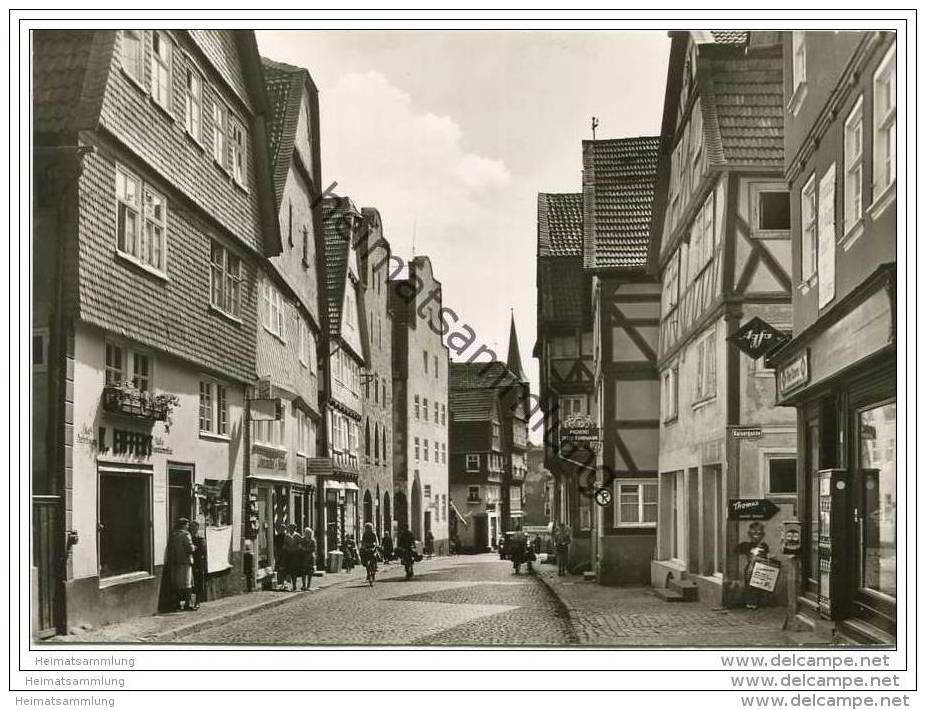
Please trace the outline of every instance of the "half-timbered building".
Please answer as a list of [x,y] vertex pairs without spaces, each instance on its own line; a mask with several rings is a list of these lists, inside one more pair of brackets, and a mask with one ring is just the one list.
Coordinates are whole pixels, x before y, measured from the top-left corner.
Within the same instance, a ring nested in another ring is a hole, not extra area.
[[[593,321],[594,377],[594,406],[599,433],[594,484],[588,476],[578,492],[584,501],[596,495],[592,556],[598,581],[605,584],[647,584],[655,546],[658,502],[657,464],[659,425],[659,376],[657,362],[660,289],[655,277],[645,271],[654,193],[658,137],[638,137],[583,142],[583,266],[590,280]],[[597,492],[603,489],[611,493],[610,500]]]
[[652,565],[652,585],[660,589],[686,578],[697,585],[697,594],[715,604],[737,604],[742,595],[744,558],[737,553],[737,543],[746,539],[747,524],[727,521],[727,501],[738,498],[768,498],[780,505],[779,515],[763,524],[770,534],[782,520],[794,517],[797,491],[795,468],[796,435],[793,414],[775,406],[775,372],[738,351],[727,338],[756,316],[783,332],[791,329],[791,257],[789,191],[783,175],[782,52],[778,33],[716,32],[673,32],[659,151],[656,196],[648,261],[662,283],[658,360],[661,388],[659,455],[659,503],[656,557]]

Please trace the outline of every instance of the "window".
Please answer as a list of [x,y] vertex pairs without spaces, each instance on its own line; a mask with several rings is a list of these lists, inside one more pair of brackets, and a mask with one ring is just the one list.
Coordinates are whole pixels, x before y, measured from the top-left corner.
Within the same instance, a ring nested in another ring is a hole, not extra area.
[[[269,446],[280,448],[287,446],[285,435],[285,414],[278,420],[262,420],[252,422],[252,437],[255,444]],[[342,426],[338,431],[337,437],[341,439],[338,448],[343,447],[345,436]],[[338,419],[341,415],[335,414],[333,424],[340,424]]]
[[442,403],[441,406],[441,423],[442,425],[446,425],[446,405]]
[[126,364],[125,361],[125,350],[120,346],[110,343],[106,343],[105,348],[105,385],[118,385],[126,381],[124,368]]
[[170,111],[171,77],[171,43],[167,35],[159,31],[153,31],[152,36],[152,67],[150,89],[152,96],[156,102],[166,110]]
[[658,507],[658,481],[618,481],[615,485],[616,489],[617,503],[614,507],[614,523],[616,527],[625,526],[655,526],[657,521]]
[[492,435],[494,439],[499,439],[501,435],[501,426],[499,422],[492,421]]
[[38,329],[33,331],[32,342],[32,371],[35,373],[46,371],[48,358],[48,329]]
[[806,81],[806,31],[794,31],[792,35],[792,92],[796,94]]
[[199,413],[200,431],[224,436],[228,434],[228,402],[226,386],[219,383],[206,380],[200,380],[200,409]]
[[812,174],[805,183],[801,193],[801,223],[802,245],[802,278],[806,283],[817,271],[817,258],[818,250],[816,188],[815,176]]
[[116,172],[117,223],[117,248],[119,252],[142,264],[149,266],[159,271],[164,271],[164,264],[166,229],[166,202],[164,198],[122,167],[117,165]]
[[878,196],[891,186],[896,180],[896,91],[897,87],[896,44],[884,58],[874,77],[874,167],[873,171],[874,195]]
[[418,461],[420,460],[420,441],[419,437],[415,437],[414,442],[414,450],[415,460]]
[[435,440],[433,443],[433,461],[438,464],[439,461],[439,443]]
[[123,70],[137,82],[143,84],[144,64],[144,55],[143,32],[134,30],[124,30],[121,34],[121,63]]
[[136,352],[133,355],[133,370],[132,383],[134,388],[140,391],[145,392],[150,391],[151,378],[150,365],[151,365],[149,356]]
[[371,444],[370,425],[368,419],[365,426],[365,443],[364,452],[368,460],[371,453]]
[[439,379],[439,372],[438,359],[437,355],[433,355],[433,370],[435,379]]
[[583,414],[587,413],[587,401],[586,397],[582,395],[576,396],[565,396],[560,398],[560,414],[563,419],[573,414]]
[[[712,259],[716,244],[713,215],[714,209],[714,197],[712,192],[704,202],[697,216],[692,223],[690,238],[688,258],[689,279],[699,274]],[[681,263],[676,263],[674,276],[675,282],[674,289],[676,300],[678,297],[678,280]],[[678,261],[680,262],[680,251]]]
[[222,167],[227,169],[227,144],[228,122],[228,111],[225,105],[217,98],[213,100],[213,156],[215,161]]
[[380,455],[380,446],[379,425],[374,423],[374,448],[373,446],[374,458],[378,464]]
[[860,97],[844,125],[844,234],[846,234],[860,221],[862,212],[863,128],[863,106]]
[[433,404],[433,421],[436,425],[438,422],[439,409],[439,405],[437,401],[436,400]]
[[470,472],[479,472],[479,454],[466,454],[466,470]]
[[697,345],[697,367],[696,400],[701,401],[713,397],[716,393],[716,358],[715,331],[712,329]]
[[796,458],[792,456],[767,456],[766,461],[768,480],[768,486],[767,490],[770,495],[797,495],[797,481]]
[[430,500],[431,496],[432,486],[426,483],[423,487],[424,498],[428,500]]
[[298,327],[299,341],[298,343],[300,363],[305,367],[309,368],[312,361],[312,344],[313,336],[304,317],[300,314],[298,317]]
[[301,232],[302,230],[303,246],[303,254],[302,259],[304,268],[309,266],[309,233],[307,227],[303,226]]
[[240,317],[241,273],[241,260],[227,249],[216,242],[212,242],[211,251],[211,303],[214,308],[234,317]]
[[480,490],[479,486],[469,486],[468,491],[467,502],[480,502]]
[[790,194],[786,191],[764,191],[759,193],[759,220],[758,229],[764,231],[786,231],[790,229]]
[[151,469],[125,470],[107,467],[99,470],[99,522],[98,526],[99,552],[99,574],[102,579],[134,573],[152,573],[151,533]]
[[247,138],[245,129],[242,123],[236,118],[230,118],[229,123],[230,146],[231,148],[231,172],[236,182],[240,185],[245,186],[245,174],[247,155]]
[[284,319],[284,310],[285,306],[282,294],[268,280],[263,282],[263,307],[261,316],[262,322],[264,328],[278,337],[285,342]]
[[423,398],[423,415],[424,421],[429,421],[429,402],[428,398]]
[[440,446],[442,446],[442,450],[441,455],[442,463],[446,464],[447,462],[447,455],[446,442],[445,442]]
[[191,67],[187,67],[186,74],[185,117],[185,126],[188,133],[198,142],[202,142],[202,78],[196,70]]
[[678,364],[676,363],[663,374],[663,395],[664,399],[663,410],[663,419],[667,422],[677,419],[678,413]]
[[423,447],[424,461],[429,461],[429,444],[428,439],[423,439]]
[[428,374],[429,360],[427,351],[423,351],[423,358],[424,370],[425,374]]
[[419,395],[414,395],[414,401],[415,419],[420,421],[420,399]]
[[679,291],[679,254],[677,250],[668,263],[664,273],[663,300],[664,315],[667,315],[673,311],[678,303]]

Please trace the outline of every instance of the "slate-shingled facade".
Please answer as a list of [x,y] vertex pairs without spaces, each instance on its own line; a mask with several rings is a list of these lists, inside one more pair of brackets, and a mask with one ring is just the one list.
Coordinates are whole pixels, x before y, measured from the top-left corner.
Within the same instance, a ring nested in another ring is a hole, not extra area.
[[[259,268],[265,253],[276,254],[280,247],[271,201],[263,122],[267,107],[253,32],[146,30],[142,31],[36,32],[33,39],[35,102],[34,143],[35,182],[34,242],[36,262],[34,328],[47,353],[36,375],[34,484],[38,633],[62,631],[84,624],[99,624],[157,610],[164,548],[171,525],[180,516],[203,522],[210,553],[209,595],[235,592],[241,584],[242,489],[244,460],[242,429],[245,389],[254,380]],[[75,545],[65,547],[65,530],[76,532]]]
[[[666,587],[686,579],[696,584],[698,596],[715,606],[746,602],[743,577],[744,559],[736,545],[747,538],[747,524],[727,521],[727,501],[736,498],[772,498],[782,511],[765,524],[769,540],[782,519],[795,518],[797,498],[795,471],[796,434],[793,413],[775,408],[775,373],[738,350],[727,338],[756,316],[782,331],[791,331],[791,231],[788,187],[783,174],[782,48],[777,32],[749,33],[745,41],[719,42],[700,33],[677,32],[672,37],[661,134],[648,266],[662,283],[658,360],[660,390],[657,547],[650,580],[661,594],[672,596]],[[734,436],[736,427],[749,427],[760,434],[745,439]]]

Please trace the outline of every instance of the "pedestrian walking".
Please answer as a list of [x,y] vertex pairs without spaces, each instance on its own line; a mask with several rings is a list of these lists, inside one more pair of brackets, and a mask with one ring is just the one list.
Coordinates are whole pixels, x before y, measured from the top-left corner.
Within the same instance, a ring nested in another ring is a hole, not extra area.
[[313,591],[311,588],[311,583],[315,568],[316,542],[314,538],[314,531],[310,528],[306,526],[301,537],[302,575],[302,590],[307,591]]
[[193,546],[193,594],[192,601],[194,609],[198,609],[201,602],[206,600],[206,587],[205,582],[206,578],[207,562],[206,542],[200,530],[200,524],[196,521],[190,521],[189,530]]
[[189,531],[189,519],[180,517],[177,522],[174,530],[168,540],[165,556],[165,565],[168,570],[168,577],[173,594],[176,611],[182,610],[193,611],[191,600],[193,585],[193,557],[194,547]]
[[285,589],[285,584],[288,564],[286,557],[288,547],[287,542],[288,533],[284,524],[281,523],[277,525],[274,537],[275,570],[277,579],[277,586]]
[[253,544],[251,539],[245,539],[243,551],[243,568],[247,592],[253,592],[255,583],[254,574],[254,565]]
[[[289,536],[287,540],[287,558],[288,564],[287,575],[291,582],[293,592],[297,591],[297,578],[303,578],[305,566],[304,561],[303,537],[294,524],[290,524],[289,529]],[[305,585],[303,580],[302,586],[304,590]]]
[[388,564],[392,558],[394,553],[394,545],[393,540],[389,532],[385,531],[381,542],[383,554],[384,563]]
[[425,535],[424,546],[424,554],[429,558],[433,557],[434,549],[434,536],[431,530],[428,530]]
[[571,543],[571,537],[569,527],[562,523],[555,534],[555,549],[558,567],[558,576],[566,576],[568,572],[568,563],[569,547]]

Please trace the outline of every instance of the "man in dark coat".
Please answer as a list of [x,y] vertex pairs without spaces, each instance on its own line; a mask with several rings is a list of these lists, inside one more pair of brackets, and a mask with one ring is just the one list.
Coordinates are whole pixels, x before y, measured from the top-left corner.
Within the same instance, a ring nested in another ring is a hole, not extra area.
[[177,610],[184,610],[191,611],[195,610],[191,602],[191,597],[193,585],[193,558],[194,546],[188,528],[190,521],[186,518],[180,518],[168,540],[165,558],[171,588],[173,592]]
[[200,533],[198,521],[191,521],[189,525],[189,529],[193,545],[193,608],[198,609],[202,601],[205,601],[206,597],[205,581],[207,565],[206,552],[206,542],[204,537]]

